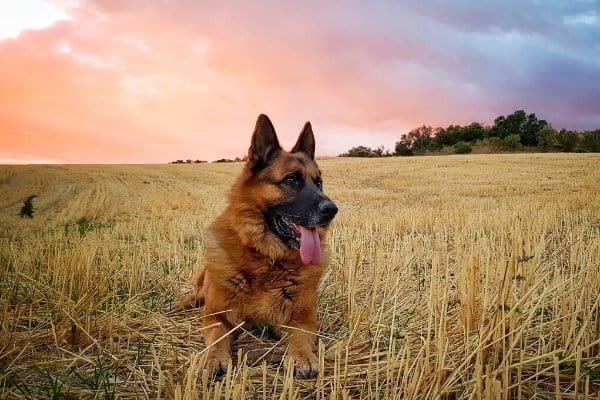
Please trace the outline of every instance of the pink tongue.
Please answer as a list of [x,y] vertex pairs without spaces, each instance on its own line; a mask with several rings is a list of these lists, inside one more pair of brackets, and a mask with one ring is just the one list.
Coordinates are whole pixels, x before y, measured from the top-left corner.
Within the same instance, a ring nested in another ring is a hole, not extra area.
[[315,228],[311,229],[299,226],[301,236],[300,239],[300,255],[301,259],[304,264],[311,264],[315,265],[320,263],[321,259],[320,248],[320,239]]

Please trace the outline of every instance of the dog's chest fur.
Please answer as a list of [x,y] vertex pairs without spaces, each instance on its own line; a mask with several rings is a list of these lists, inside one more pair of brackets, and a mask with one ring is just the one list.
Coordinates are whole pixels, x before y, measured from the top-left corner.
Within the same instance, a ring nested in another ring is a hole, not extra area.
[[223,298],[225,309],[233,310],[228,314],[228,319],[234,323],[244,321],[251,323],[258,322],[285,325],[294,317],[294,313],[303,313],[296,305],[313,304],[316,300],[315,296],[324,268],[319,265],[303,265],[294,250],[290,250],[290,256],[280,260],[272,260],[254,251],[249,251],[241,245],[234,247],[230,244],[223,246],[220,240],[213,240],[207,248],[207,260],[212,260],[205,266],[212,285],[216,285]]

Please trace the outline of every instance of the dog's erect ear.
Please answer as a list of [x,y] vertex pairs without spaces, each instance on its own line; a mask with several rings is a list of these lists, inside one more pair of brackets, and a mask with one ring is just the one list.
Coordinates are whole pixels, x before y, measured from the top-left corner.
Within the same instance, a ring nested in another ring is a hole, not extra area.
[[315,141],[314,136],[310,122],[306,122],[303,128],[295,145],[291,151],[291,153],[302,152],[304,153],[312,159],[314,159],[315,151]]
[[248,162],[252,171],[256,173],[266,167],[277,155],[281,150],[273,125],[268,117],[264,114],[260,114],[257,120],[254,132],[251,140],[251,144],[248,153]]

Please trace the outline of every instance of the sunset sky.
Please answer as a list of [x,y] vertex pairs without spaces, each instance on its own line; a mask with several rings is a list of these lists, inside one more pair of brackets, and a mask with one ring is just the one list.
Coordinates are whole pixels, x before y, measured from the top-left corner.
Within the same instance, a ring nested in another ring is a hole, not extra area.
[[600,2],[592,0],[526,0],[292,1],[265,1],[19,0],[0,3],[0,163],[163,163],[178,159],[214,159],[245,155],[258,113],[270,115],[284,147],[291,148],[304,122],[310,119],[317,138],[317,155],[336,155],[355,145],[392,147],[401,134],[420,125],[445,126],[476,121],[491,125],[496,116],[523,109],[551,122],[554,127],[581,130],[600,128]]

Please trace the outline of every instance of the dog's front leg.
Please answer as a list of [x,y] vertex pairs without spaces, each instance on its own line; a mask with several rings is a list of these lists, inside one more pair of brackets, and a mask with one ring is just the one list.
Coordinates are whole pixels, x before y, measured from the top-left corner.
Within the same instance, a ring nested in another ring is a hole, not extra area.
[[202,333],[205,343],[207,349],[202,363],[204,368],[208,370],[210,375],[217,376],[224,374],[227,370],[227,366],[231,360],[231,353],[232,333],[230,331],[232,327],[223,314],[211,314],[207,309],[203,318],[203,328]]
[[229,305],[227,301],[227,297],[229,292],[222,287],[218,287],[209,278],[208,272],[204,278],[205,300],[205,306],[203,312],[203,325],[202,332],[207,350],[203,362],[203,367],[208,370],[211,375],[216,376],[224,374],[227,370],[227,366],[231,361],[231,346],[234,332],[231,332],[233,325],[228,316]]
[[313,378],[318,374],[319,364],[318,357],[314,354],[315,340],[315,333],[317,329],[316,304],[310,304],[309,306],[296,309],[293,314],[288,326],[283,328],[288,335],[287,342],[288,347],[286,359],[293,362],[295,373],[295,377],[301,379],[308,379]]

